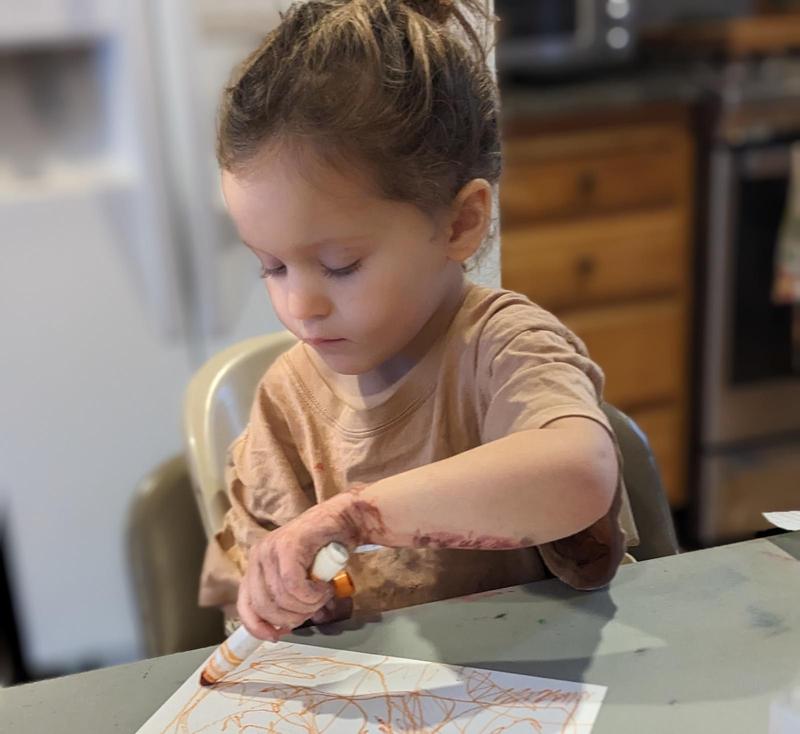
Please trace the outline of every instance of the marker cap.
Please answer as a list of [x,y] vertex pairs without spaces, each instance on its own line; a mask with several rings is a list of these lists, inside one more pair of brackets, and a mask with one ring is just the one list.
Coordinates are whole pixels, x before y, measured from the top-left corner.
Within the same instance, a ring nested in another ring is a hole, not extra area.
[[331,542],[320,549],[316,555],[314,562],[310,570],[310,576],[315,579],[322,581],[332,581],[340,572],[344,570],[349,558],[349,553],[347,549],[343,544],[336,542]]

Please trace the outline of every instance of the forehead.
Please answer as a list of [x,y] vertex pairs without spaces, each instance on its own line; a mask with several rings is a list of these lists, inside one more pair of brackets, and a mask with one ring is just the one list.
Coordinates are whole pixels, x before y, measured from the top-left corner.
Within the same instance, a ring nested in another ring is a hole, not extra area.
[[221,185],[226,204],[243,240],[256,249],[282,248],[343,236],[367,233],[389,214],[393,203],[379,196],[371,190],[365,176],[353,171],[352,175],[346,175],[334,168],[311,160],[298,161],[294,156],[271,155],[262,157],[243,175],[223,170]]

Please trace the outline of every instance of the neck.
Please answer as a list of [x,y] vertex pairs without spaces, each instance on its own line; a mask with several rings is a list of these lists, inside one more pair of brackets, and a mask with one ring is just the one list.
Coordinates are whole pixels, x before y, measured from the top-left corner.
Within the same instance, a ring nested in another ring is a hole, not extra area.
[[412,340],[395,355],[368,373],[357,376],[358,386],[363,395],[391,386],[407,374],[427,353],[431,348],[446,332],[454,316],[461,304],[466,283],[463,273],[459,270],[448,285],[442,299],[432,315]]

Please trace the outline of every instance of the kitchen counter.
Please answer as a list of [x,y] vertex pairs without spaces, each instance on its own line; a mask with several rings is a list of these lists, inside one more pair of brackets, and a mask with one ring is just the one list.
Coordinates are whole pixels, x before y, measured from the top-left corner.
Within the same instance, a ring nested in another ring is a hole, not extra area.
[[541,84],[500,81],[503,117],[508,120],[518,117],[548,117],[574,115],[602,110],[620,112],[632,111],[645,106],[664,104],[689,104],[699,99],[704,89],[703,79],[687,68],[647,67],[633,71],[618,71],[587,79]]

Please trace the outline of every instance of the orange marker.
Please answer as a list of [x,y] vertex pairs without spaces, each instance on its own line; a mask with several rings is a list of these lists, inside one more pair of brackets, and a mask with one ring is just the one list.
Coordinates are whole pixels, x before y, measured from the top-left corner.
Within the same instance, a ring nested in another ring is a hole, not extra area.
[[[201,673],[200,682],[201,686],[209,686],[217,682],[234,670],[261,645],[262,641],[249,633],[243,624],[217,649]],[[333,542],[320,549],[315,557],[310,573],[310,578],[321,581],[330,581],[334,587],[334,596],[341,598],[352,596],[354,588],[351,576],[344,570],[349,558],[348,548],[337,542]]]

